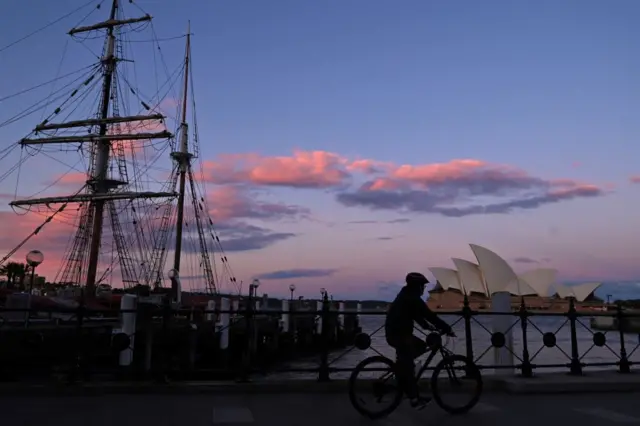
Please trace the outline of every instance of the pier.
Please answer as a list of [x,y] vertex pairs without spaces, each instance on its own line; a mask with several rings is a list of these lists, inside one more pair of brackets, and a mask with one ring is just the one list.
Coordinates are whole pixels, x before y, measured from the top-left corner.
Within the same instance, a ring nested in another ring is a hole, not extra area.
[[[360,301],[331,301],[326,294],[323,300],[310,301],[249,298],[231,300],[225,297],[209,300],[201,306],[177,309],[161,301],[125,293],[119,309],[91,309],[81,304],[75,308],[40,308],[35,312],[7,305],[0,310],[0,381],[74,382],[97,381],[211,381],[252,382],[302,379],[323,382],[346,379],[353,368],[364,357],[378,353],[393,358],[393,352],[386,345],[383,329],[385,309],[365,309]],[[568,373],[577,377],[604,369],[629,375],[640,364],[639,337],[624,330],[602,331],[590,328],[593,318],[607,318],[623,321],[640,317],[637,312],[628,312],[621,308],[605,311],[581,311],[571,299],[565,312],[553,312],[529,309],[523,297],[519,308],[508,312],[474,310],[466,297],[461,310],[439,312],[452,325],[458,337],[446,342],[454,351],[474,360],[485,376],[492,375],[531,378],[545,372]]]

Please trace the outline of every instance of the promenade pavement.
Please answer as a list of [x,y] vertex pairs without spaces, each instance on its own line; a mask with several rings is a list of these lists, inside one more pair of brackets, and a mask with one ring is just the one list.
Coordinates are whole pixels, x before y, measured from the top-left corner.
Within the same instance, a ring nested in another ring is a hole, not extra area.
[[98,396],[73,396],[47,397],[3,396],[0,400],[3,426],[59,425],[70,426],[131,426],[135,425],[174,426],[235,426],[352,426],[377,425],[382,426],[399,425],[406,426],[436,424],[440,426],[459,426],[471,424],[475,426],[510,426],[516,423],[520,426],[579,424],[583,426],[615,426],[621,424],[640,424],[640,393],[544,395],[512,395],[500,393],[487,393],[473,411],[464,416],[452,416],[443,412],[433,403],[422,411],[414,411],[405,403],[387,419],[373,421],[360,417],[351,406],[345,393],[286,393],[232,395],[210,394],[176,395],[114,394]]

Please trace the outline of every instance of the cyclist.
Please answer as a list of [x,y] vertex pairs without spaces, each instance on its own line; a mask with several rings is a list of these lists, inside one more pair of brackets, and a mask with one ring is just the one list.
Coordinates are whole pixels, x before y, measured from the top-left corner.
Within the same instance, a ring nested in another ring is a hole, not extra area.
[[396,350],[396,374],[400,385],[409,398],[412,407],[422,409],[432,398],[420,397],[415,374],[414,359],[427,352],[427,345],[425,341],[413,335],[414,321],[424,328],[430,328],[429,324],[447,335],[455,336],[450,326],[428,308],[426,302],[422,299],[428,279],[422,273],[412,272],[406,276],[406,285],[401,289],[389,308],[386,316],[385,331],[387,343]]

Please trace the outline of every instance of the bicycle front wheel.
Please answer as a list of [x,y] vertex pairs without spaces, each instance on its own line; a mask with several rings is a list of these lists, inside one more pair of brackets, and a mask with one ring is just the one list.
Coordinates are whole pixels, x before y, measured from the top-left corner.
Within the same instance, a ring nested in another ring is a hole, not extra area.
[[478,402],[482,393],[483,383],[479,368],[470,360],[464,355],[455,355],[445,356],[435,367],[431,380],[431,387],[434,399],[439,406],[445,411],[451,414],[462,414],[467,412],[473,408]]
[[349,381],[349,398],[354,408],[362,415],[371,419],[377,419],[385,417],[392,413],[400,404],[404,393],[397,382],[395,375],[395,364],[388,358],[381,356],[372,356],[360,362],[352,372]]

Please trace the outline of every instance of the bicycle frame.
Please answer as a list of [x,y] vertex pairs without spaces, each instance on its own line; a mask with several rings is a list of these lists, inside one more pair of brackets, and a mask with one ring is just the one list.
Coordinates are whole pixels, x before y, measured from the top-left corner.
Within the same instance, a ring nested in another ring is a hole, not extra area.
[[[446,348],[442,342],[442,336],[436,333],[438,337],[437,342],[427,349],[429,355],[423,363],[415,376],[415,381],[420,380],[422,376],[429,366],[437,354],[441,354],[443,359],[453,354],[453,352]],[[389,371],[380,377],[381,382],[385,382],[396,373],[393,371]],[[447,372],[451,378],[451,372],[449,368],[447,368]]]
[[[438,344],[434,347],[428,350],[429,354],[426,360],[422,364],[416,375],[416,380],[420,380],[425,371],[426,371],[434,358],[439,353],[443,359],[453,354],[453,352],[446,348],[442,343],[441,338],[440,337]],[[447,368],[447,373],[451,376],[450,368]]]

